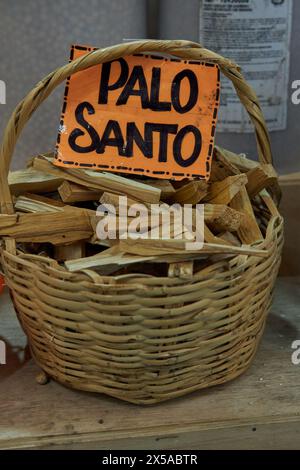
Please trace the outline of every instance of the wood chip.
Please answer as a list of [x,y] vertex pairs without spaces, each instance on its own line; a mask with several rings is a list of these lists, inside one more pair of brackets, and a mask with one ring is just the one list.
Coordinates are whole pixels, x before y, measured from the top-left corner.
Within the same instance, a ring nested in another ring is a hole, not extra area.
[[214,182],[215,181],[221,181],[227,177],[230,176],[236,175],[241,173],[237,166],[230,162],[228,158],[233,153],[220,147],[215,146],[214,151],[211,170],[210,181]]
[[[166,201],[175,193],[175,189],[171,182],[168,180],[149,178],[142,180],[142,183],[151,186],[160,190],[161,194],[160,198],[162,201]],[[133,178],[133,180],[140,182],[140,180],[137,180]]]
[[49,174],[43,171],[38,171],[32,168],[25,169],[9,172],[8,179],[9,186],[12,193],[18,194],[30,191],[32,193],[45,193],[49,192],[56,191],[58,187],[62,184],[63,180],[63,175],[58,176],[56,175]]
[[204,215],[206,224],[215,232],[230,231],[230,232],[238,230],[242,222],[244,215],[240,212],[232,208],[225,205],[219,204],[204,204]]
[[255,197],[262,189],[272,186],[277,180],[277,175],[272,165],[268,164],[263,164],[265,165],[260,165],[247,172],[248,182],[246,186],[247,191],[250,197],[251,198]]
[[205,196],[205,201],[209,202],[213,204],[223,204],[227,205],[240,190],[244,186],[247,184],[248,179],[245,174],[241,174],[237,175],[231,176],[226,177],[223,181],[218,182],[214,182],[210,184],[208,193],[206,197]]
[[33,159],[33,168],[39,171],[48,173],[60,178],[67,180],[86,187],[104,191],[109,191],[116,194],[125,195],[138,199],[138,200],[153,203],[159,203],[161,191],[158,188],[117,175],[112,173],[80,169],[67,168],[62,170],[52,164],[53,160],[52,158],[41,155]]
[[243,244],[251,244],[263,240],[263,236],[261,232],[255,217],[251,202],[248,195],[246,188],[242,187],[241,189],[232,200],[229,206],[240,212],[245,216],[241,219],[241,223],[239,228],[237,232],[240,239]]
[[93,190],[88,188],[66,180],[58,187],[58,192],[63,202],[67,204],[78,202],[89,201],[98,201],[104,191]]

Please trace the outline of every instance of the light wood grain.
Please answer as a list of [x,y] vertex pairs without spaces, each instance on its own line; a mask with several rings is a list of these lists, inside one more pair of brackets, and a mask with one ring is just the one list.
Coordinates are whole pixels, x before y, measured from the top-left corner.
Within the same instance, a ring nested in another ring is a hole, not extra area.
[[99,200],[102,193],[102,191],[93,190],[66,180],[59,186],[58,191],[63,202],[67,204],[76,202],[87,201],[94,201]]

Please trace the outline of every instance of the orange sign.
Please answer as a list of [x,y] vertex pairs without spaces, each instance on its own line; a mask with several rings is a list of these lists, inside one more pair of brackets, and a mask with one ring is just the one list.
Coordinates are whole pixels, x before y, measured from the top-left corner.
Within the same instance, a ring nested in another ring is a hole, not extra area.
[[[209,178],[220,92],[219,69],[217,65],[203,62],[136,54],[96,66],[72,75],[67,82],[58,138],[55,164],[59,166],[88,168],[107,171],[127,173],[179,180],[186,178]],[[72,46],[71,59],[82,56],[92,49],[82,46]]]

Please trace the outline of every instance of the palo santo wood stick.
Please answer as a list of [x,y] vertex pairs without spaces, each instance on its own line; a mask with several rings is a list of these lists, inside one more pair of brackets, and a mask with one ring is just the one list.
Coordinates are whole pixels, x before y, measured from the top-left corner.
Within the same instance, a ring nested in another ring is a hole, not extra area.
[[61,201],[38,195],[27,193],[18,196],[16,200],[14,205],[15,209],[20,211],[29,213],[44,212],[54,212],[63,211],[64,205]]
[[9,186],[12,193],[18,194],[29,191],[32,193],[43,193],[55,191],[60,185],[63,181],[63,177],[60,177],[37,170],[30,167],[26,169],[9,172],[8,179]]
[[280,214],[276,205],[274,201],[268,192],[264,188],[259,194],[261,198],[267,207],[269,211],[272,216],[279,216],[280,218]]
[[[50,213],[41,213],[17,214],[16,222],[10,226],[5,226],[5,218],[10,221],[12,216],[3,215],[0,219],[0,236],[7,236],[15,239],[21,242],[48,242],[54,244],[64,244],[79,240],[84,240],[90,238],[93,234],[93,230],[90,221],[89,211],[83,209],[67,206],[61,211]],[[4,224],[1,223],[4,219]]]
[[215,204],[223,204],[227,205],[240,190],[248,181],[246,174],[238,174],[240,175],[229,176],[222,181],[218,182],[214,182],[210,184],[209,190],[207,195],[205,201]]
[[272,165],[270,164],[263,164],[265,165],[260,165],[247,172],[248,183],[246,184],[246,188],[248,193],[251,198],[255,197],[261,190],[270,186],[277,181],[277,175]]
[[243,244],[251,244],[258,241],[263,240],[263,237],[256,220],[252,206],[246,188],[242,187],[238,194],[231,200],[230,206],[236,210],[244,214],[244,218],[242,218],[240,226],[237,232],[240,239]]
[[67,204],[76,202],[91,201],[95,201],[99,199],[104,191],[93,190],[88,188],[66,180],[58,187],[58,192],[63,202]]
[[[120,203],[122,200],[119,199],[119,195],[108,192],[104,192],[101,197],[100,199],[100,203],[104,205],[107,204],[114,206],[117,215],[119,213]],[[132,198],[127,197],[127,208],[134,204],[138,204],[140,202]],[[144,203],[146,207],[150,207],[148,203]]]
[[[17,198],[14,207],[18,210],[29,213],[44,213],[63,212],[68,206],[66,206],[60,201],[42,196],[28,193],[26,193]],[[55,259],[60,260],[73,259],[84,255],[85,251],[85,243],[79,241],[66,245],[56,245],[55,250]],[[94,211],[85,210],[91,221],[94,215]],[[68,235],[69,242],[73,239],[72,236]],[[78,216],[78,211],[74,214]],[[75,212],[78,208],[74,208]]]
[[157,203],[159,202],[161,193],[160,189],[111,173],[101,172],[89,170],[66,168],[62,170],[52,164],[52,158],[41,155],[33,159],[33,166],[36,170],[45,172],[83,186],[99,190],[112,192],[116,194],[125,195],[132,197],[144,202]]
[[[174,187],[170,181],[161,179],[148,178],[141,181],[143,183],[158,189],[161,191],[161,197],[160,197],[162,201],[168,200],[175,192],[176,191]],[[133,178],[133,180],[140,182],[140,180],[137,180]]]
[[124,251],[124,252],[142,256],[157,256],[171,254],[183,254],[187,255],[194,254],[203,255],[211,253],[238,254],[243,254],[247,255],[251,254],[257,256],[264,257],[268,256],[268,252],[266,250],[262,250],[251,247],[241,247],[204,243],[202,248],[197,250],[186,250],[186,240],[176,240],[172,239],[168,240],[138,239],[138,240],[127,239],[125,240],[120,240],[119,245],[120,251]]
[[196,181],[191,181],[185,184],[176,190],[176,191],[168,200],[169,203],[190,204],[194,205],[198,203],[206,196],[208,189],[208,183],[205,181],[198,181],[194,180]]

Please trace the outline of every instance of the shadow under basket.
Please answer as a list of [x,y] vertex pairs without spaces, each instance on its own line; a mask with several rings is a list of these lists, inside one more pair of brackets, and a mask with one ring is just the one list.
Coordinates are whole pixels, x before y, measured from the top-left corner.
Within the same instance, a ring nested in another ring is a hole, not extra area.
[[[263,241],[254,246],[266,251],[267,257],[241,254],[227,257],[209,256],[207,265],[194,265],[194,271],[189,278],[175,274],[160,276],[140,273],[124,276],[103,276],[91,271],[70,272],[53,259],[18,251],[13,239],[2,238],[1,262],[19,319],[28,338],[33,356],[37,364],[53,379],[75,389],[102,393],[137,404],[153,404],[234,379],[247,369],[255,355],[265,324],[279,267],[283,240],[283,221],[281,217],[270,216]],[[6,131],[1,156],[3,167],[0,190],[2,213],[11,214],[14,210],[7,182],[7,173],[16,140],[22,128],[38,105],[46,98],[55,86],[71,74],[90,66],[128,54],[147,51],[164,52],[183,57],[217,62],[222,72],[233,81],[241,99],[253,118],[258,145],[258,155],[262,163],[271,163],[268,136],[260,109],[255,96],[236,67],[231,62],[192,43],[181,41],[141,41],[92,52],[87,60],[67,65],[52,73],[35,88],[35,93],[27,96],[14,113]]]

